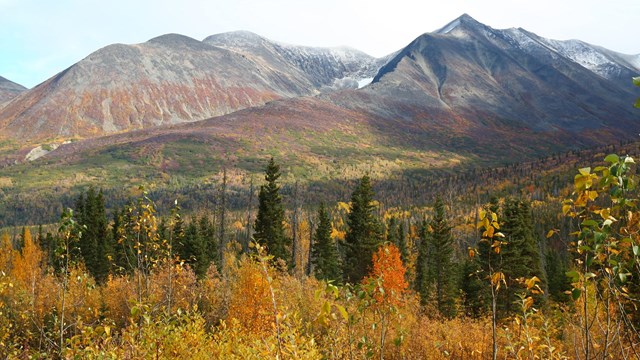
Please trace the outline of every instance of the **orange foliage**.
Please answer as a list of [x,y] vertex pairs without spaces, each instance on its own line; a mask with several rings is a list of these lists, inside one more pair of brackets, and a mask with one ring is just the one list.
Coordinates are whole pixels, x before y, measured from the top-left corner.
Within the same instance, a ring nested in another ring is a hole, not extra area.
[[408,284],[405,278],[406,269],[401,259],[400,253],[397,247],[392,244],[387,244],[380,247],[377,252],[373,254],[373,266],[371,272],[363,281],[363,283],[369,283],[372,281],[379,281],[379,285],[375,288],[373,296],[378,303],[383,304],[399,305],[402,301],[402,297],[408,288]]
[[8,274],[10,270],[14,253],[13,248],[11,244],[11,240],[8,233],[5,232],[0,239],[0,270]]
[[25,287],[33,297],[35,293],[36,286],[39,279],[42,275],[42,266],[43,254],[39,246],[34,243],[28,228],[25,228],[24,237],[24,245],[21,254],[13,257],[12,273],[17,283]]
[[231,303],[229,307],[228,314],[228,319],[236,319],[248,330],[259,333],[271,330],[274,321],[273,308],[269,285],[267,280],[259,265],[246,259],[240,266],[237,272],[237,279],[232,289]]
[[181,264],[174,264],[170,261],[166,261],[152,272],[149,279],[150,287],[149,299],[150,303],[166,310],[170,313],[173,313],[179,309],[186,311],[192,308],[196,303],[198,293],[195,291],[197,282],[195,273],[187,265]]
[[128,322],[133,304],[135,303],[136,295],[135,285],[128,276],[122,276],[112,277],[110,276],[104,285],[102,291],[102,296],[108,317],[116,322],[120,327],[124,327]]

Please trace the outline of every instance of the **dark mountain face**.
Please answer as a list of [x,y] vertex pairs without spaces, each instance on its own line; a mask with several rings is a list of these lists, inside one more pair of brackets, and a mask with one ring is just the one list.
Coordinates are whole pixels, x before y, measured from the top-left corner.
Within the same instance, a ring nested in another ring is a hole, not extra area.
[[[518,30],[494,30],[465,15],[436,32],[420,36],[382,67],[374,79],[375,87],[367,90],[390,99],[400,93],[404,103],[422,111],[451,112],[460,118],[494,126],[548,133],[563,131],[574,133],[597,131],[624,133],[629,129],[639,128],[639,114],[630,107],[634,95],[630,86],[621,86],[616,77],[609,79],[577,63],[564,52],[560,52],[541,45],[540,37]],[[625,68],[625,64],[616,64],[621,68]]]
[[5,103],[17,96],[23,92],[28,90],[23,86],[13,82],[5,78],[0,76],[0,108]]

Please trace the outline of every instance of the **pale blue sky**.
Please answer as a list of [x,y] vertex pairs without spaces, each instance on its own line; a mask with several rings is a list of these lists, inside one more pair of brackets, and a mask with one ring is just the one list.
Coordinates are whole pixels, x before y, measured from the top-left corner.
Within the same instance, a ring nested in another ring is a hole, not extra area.
[[274,40],[300,45],[327,46],[348,45],[378,57],[399,49],[421,34],[438,29],[463,13],[468,13],[479,21],[495,28],[522,27],[542,36],[562,40],[576,38],[617,51],[630,54],[640,53],[640,0],[500,0],[443,0],[439,1],[375,0],[237,0],[233,1],[211,0],[126,0],[0,0],[0,75],[28,87],[32,87],[70,66],[97,49],[113,43],[140,43],[156,36],[171,32],[183,34],[200,40],[209,35],[232,30],[249,30]]

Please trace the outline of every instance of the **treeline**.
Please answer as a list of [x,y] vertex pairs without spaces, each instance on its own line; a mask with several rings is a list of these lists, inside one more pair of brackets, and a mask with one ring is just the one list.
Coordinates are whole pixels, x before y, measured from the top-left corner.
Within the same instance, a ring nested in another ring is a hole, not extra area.
[[[383,206],[407,208],[435,202],[435,194],[439,194],[450,203],[455,202],[457,209],[466,209],[489,201],[492,196],[525,196],[533,200],[544,200],[548,197],[564,197],[568,195],[568,187],[573,175],[573,169],[600,161],[608,153],[635,154],[640,148],[637,141],[551,155],[532,162],[516,162],[499,167],[491,167],[432,170],[406,170],[388,179],[375,179],[374,188]],[[56,188],[39,191],[17,193],[10,188],[0,189],[0,228],[56,223],[63,208],[72,207],[81,189]],[[174,186],[162,186],[147,189],[161,215],[169,215],[176,198],[186,213],[193,214],[219,207],[221,202],[222,168],[214,183],[184,183]],[[292,208],[294,199],[304,207],[316,207],[321,201],[330,202],[341,201],[349,196],[349,190],[355,186],[357,179],[332,179],[331,181],[290,183],[282,185],[286,208]],[[244,212],[255,207],[257,182],[252,175],[233,175],[242,177],[231,184],[227,184],[227,192],[234,195],[227,198],[226,209]],[[131,188],[109,187],[103,189],[108,214],[128,204],[131,196]]]

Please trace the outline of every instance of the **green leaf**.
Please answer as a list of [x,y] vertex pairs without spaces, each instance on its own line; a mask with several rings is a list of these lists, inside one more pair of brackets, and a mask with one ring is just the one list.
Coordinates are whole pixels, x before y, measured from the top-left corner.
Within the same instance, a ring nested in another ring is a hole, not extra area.
[[640,86],[640,77],[633,77],[633,84],[636,86]]
[[571,282],[578,282],[579,278],[579,274],[576,270],[572,271],[566,272],[566,276],[570,278],[571,280]]
[[638,98],[635,103],[634,106],[634,107],[639,108],[640,108],[640,98]]
[[585,279],[587,279],[587,280],[589,279],[597,277],[595,276],[597,275],[591,272],[589,272],[585,274]]
[[571,293],[572,297],[574,301],[579,299],[581,295],[581,290],[579,289],[574,288]]
[[606,156],[604,160],[605,162],[612,163],[618,163],[619,161],[619,156],[616,154],[611,154],[607,156]]
[[598,225],[598,224],[595,220],[589,219],[582,222],[581,225],[587,227],[597,227]]

